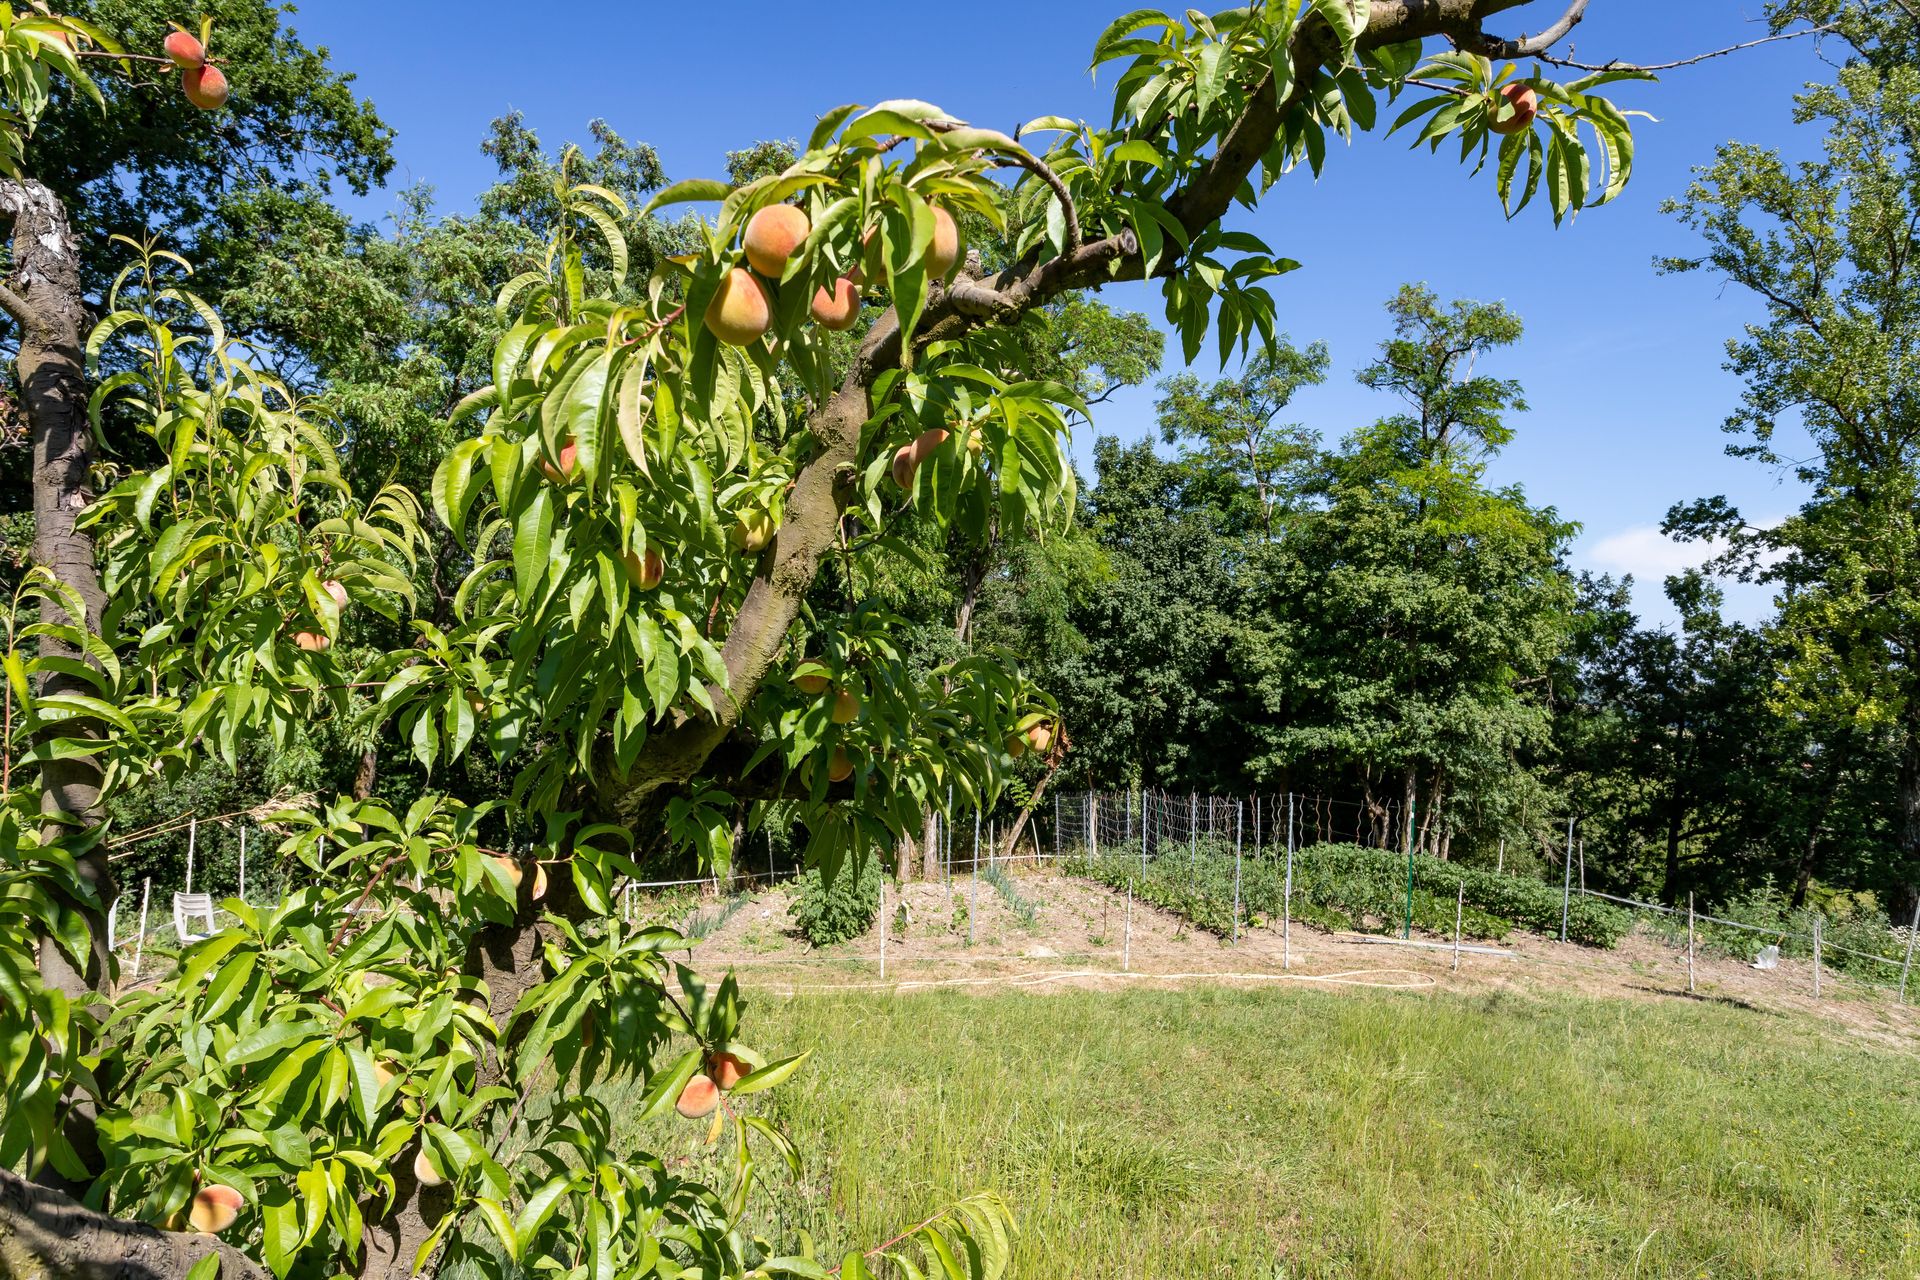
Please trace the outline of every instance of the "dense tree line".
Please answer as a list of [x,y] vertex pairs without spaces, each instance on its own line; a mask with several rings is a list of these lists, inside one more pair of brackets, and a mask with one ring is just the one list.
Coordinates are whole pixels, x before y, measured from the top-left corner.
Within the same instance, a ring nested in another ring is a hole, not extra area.
[[[1339,802],[1361,841],[1516,867],[1557,856],[1567,818],[1577,818],[1590,881],[1639,894],[1722,898],[1770,883],[1797,903],[1830,887],[1871,889],[1896,914],[1909,909],[1920,868],[1920,696],[1914,688],[1917,471],[1908,354],[1917,326],[1910,259],[1920,166],[1911,152],[1915,25],[1832,0],[1794,0],[1772,19],[1836,23],[1844,69],[1800,98],[1807,129],[1825,131],[1822,157],[1796,169],[1768,151],[1730,142],[1675,208],[1673,270],[1711,270],[1754,292],[1771,319],[1730,348],[1748,392],[1729,420],[1739,451],[1772,465],[1775,426],[1789,418],[1813,431],[1818,454],[1796,464],[1814,496],[1785,524],[1753,529],[1722,500],[1675,493],[1672,533],[1728,540],[1716,570],[1772,584],[1780,611],[1762,626],[1728,620],[1711,576],[1686,573],[1663,584],[1679,622],[1655,628],[1634,617],[1624,583],[1571,572],[1566,557],[1580,513],[1557,512],[1487,478],[1525,405],[1523,319],[1495,302],[1445,300],[1414,284],[1387,301],[1379,350],[1358,370],[1334,369],[1323,344],[1276,339],[1216,379],[1163,371],[1162,335],[1144,318],[1068,291],[1015,323],[1024,372],[1073,389],[1098,435],[1101,403],[1116,387],[1158,382],[1158,442],[1099,439],[1074,526],[1042,542],[1012,544],[929,522],[854,567],[830,561],[811,589],[821,607],[871,606],[901,619],[923,669],[971,650],[1015,653],[1059,703],[1073,746],[1053,785],[1309,793]],[[494,290],[536,256],[555,219],[560,155],[510,115],[480,140],[500,175],[469,212],[446,213],[424,188],[407,192],[391,228],[354,225],[330,203],[335,183],[361,191],[390,172],[389,135],[373,107],[258,3],[214,5],[231,48],[274,73],[224,126],[121,92],[105,115],[75,113],[49,125],[40,144],[49,179],[89,232],[88,285],[98,295],[116,262],[101,233],[165,225],[199,266],[202,290],[338,423],[357,490],[397,480],[421,491],[463,429],[447,410],[490,378]],[[119,829],[136,830],[180,812],[231,813],[271,795],[377,790],[403,804],[426,785],[427,769],[379,716],[315,726],[298,752],[248,748],[237,772],[214,761],[121,807]],[[652,149],[595,122],[573,178],[607,187],[636,210],[669,179]],[[1379,394],[1380,416],[1365,423],[1301,423],[1289,406],[1302,387],[1351,375]],[[623,221],[635,278],[694,243],[688,224],[635,212]],[[458,541],[430,520],[435,547],[418,574],[427,615],[446,622],[460,575]],[[511,782],[483,755],[469,755],[435,785],[483,798]],[[770,141],[731,156],[729,179],[743,184],[792,162],[792,144]],[[129,850],[123,872],[172,875],[184,853],[178,832]],[[363,613],[344,641],[374,651],[413,643],[397,623]],[[161,26],[152,5],[96,0],[92,16],[138,34]],[[966,228],[988,272],[1019,256],[981,219]],[[203,832],[202,865],[228,876],[236,832]],[[32,529],[19,512],[7,518],[16,565]],[[1046,769],[1026,764],[1028,795]]]

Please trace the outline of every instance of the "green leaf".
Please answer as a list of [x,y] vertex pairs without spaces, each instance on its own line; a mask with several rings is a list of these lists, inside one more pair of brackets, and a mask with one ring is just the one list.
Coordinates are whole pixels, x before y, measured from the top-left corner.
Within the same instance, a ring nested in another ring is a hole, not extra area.
[[726,184],[715,179],[684,179],[672,184],[655,195],[642,210],[643,217],[671,204],[690,202],[723,201],[732,189]]
[[811,1049],[797,1055],[776,1061],[756,1070],[741,1078],[730,1092],[736,1096],[754,1093],[778,1085],[796,1072],[810,1055]]

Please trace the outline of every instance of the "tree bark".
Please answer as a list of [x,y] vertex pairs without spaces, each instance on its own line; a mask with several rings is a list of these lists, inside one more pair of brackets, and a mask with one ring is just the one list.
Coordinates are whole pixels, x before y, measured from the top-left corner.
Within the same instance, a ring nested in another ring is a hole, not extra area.
[[[83,302],[78,247],[61,200],[42,184],[31,180],[0,180],[0,209],[12,218],[12,270],[0,288],[0,302],[19,328],[18,378],[31,432],[34,535],[32,561],[78,595],[86,615],[75,619],[53,601],[42,602],[40,620],[97,632],[105,602],[89,533],[75,527],[78,515],[91,500],[92,435],[86,412],[84,342],[91,323]],[[80,855],[79,872],[99,896],[100,911],[84,911],[94,940],[87,962],[79,968],[49,940],[42,940],[39,966],[47,983],[73,999],[104,986],[110,974],[104,924],[114,888],[104,849]],[[72,822],[88,828],[100,821],[100,770],[91,758],[48,761],[41,767],[43,838],[51,840],[70,833]],[[98,694],[88,682],[74,675],[50,671],[41,677],[40,695]],[[85,650],[45,634],[38,639],[40,656],[88,662]],[[61,730],[68,734],[89,732],[91,725],[67,723]]]
[[272,1280],[269,1271],[217,1236],[165,1231],[146,1224],[121,1220],[93,1211],[65,1195],[29,1181],[8,1170],[0,1169],[0,1275],[9,1280],[183,1280],[194,1265],[211,1253],[220,1256],[219,1280]]

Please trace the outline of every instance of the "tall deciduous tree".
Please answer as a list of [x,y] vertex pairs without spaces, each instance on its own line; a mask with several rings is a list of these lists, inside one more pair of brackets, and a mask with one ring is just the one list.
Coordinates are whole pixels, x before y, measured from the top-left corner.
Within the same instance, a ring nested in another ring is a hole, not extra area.
[[[1825,131],[1819,156],[1793,164],[1773,150],[1729,143],[1672,210],[1707,243],[1702,255],[1668,260],[1669,270],[1715,272],[1746,288],[1763,303],[1766,318],[1729,343],[1729,368],[1746,382],[1741,404],[1725,426],[1741,439],[1729,452],[1791,470],[1813,491],[1797,512],[1774,527],[1756,527],[1721,498],[1674,508],[1666,525],[1681,536],[1730,540],[1722,565],[1778,587],[1781,628],[1791,653],[1781,666],[1780,710],[1833,727],[1834,737],[1890,732],[1899,763],[1896,797],[1900,877],[1911,891],[1920,878],[1920,428],[1914,373],[1920,346],[1920,27],[1907,9],[1797,0],[1770,9],[1776,27],[1802,18],[1833,23],[1847,56],[1833,83],[1810,86],[1797,99],[1798,117]],[[1783,431],[1810,435],[1813,450],[1778,445]]]

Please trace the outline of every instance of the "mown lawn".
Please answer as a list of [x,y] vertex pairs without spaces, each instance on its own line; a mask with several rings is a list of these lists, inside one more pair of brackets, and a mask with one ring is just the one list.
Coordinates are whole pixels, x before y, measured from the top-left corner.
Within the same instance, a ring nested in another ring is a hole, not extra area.
[[[1014,1275],[1031,1280],[1091,1277],[1797,1277],[1920,1276],[1920,1058],[1852,1045],[1809,1023],[1710,1003],[1208,990],[756,997],[748,1015],[751,1042],[768,1054],[815,1048],[814,1062],[769,1104],[813,1162],[800,1180],[774,1171],[758,1227],[776,1240],[807,1229],[831,1258],[852,1242],[875,1243],[959,1193],[990,1186],[1009,1198],[1023,1227]],[[665,1122],[644,1137],[655,1146],[684,1147],[694,1126]]]

